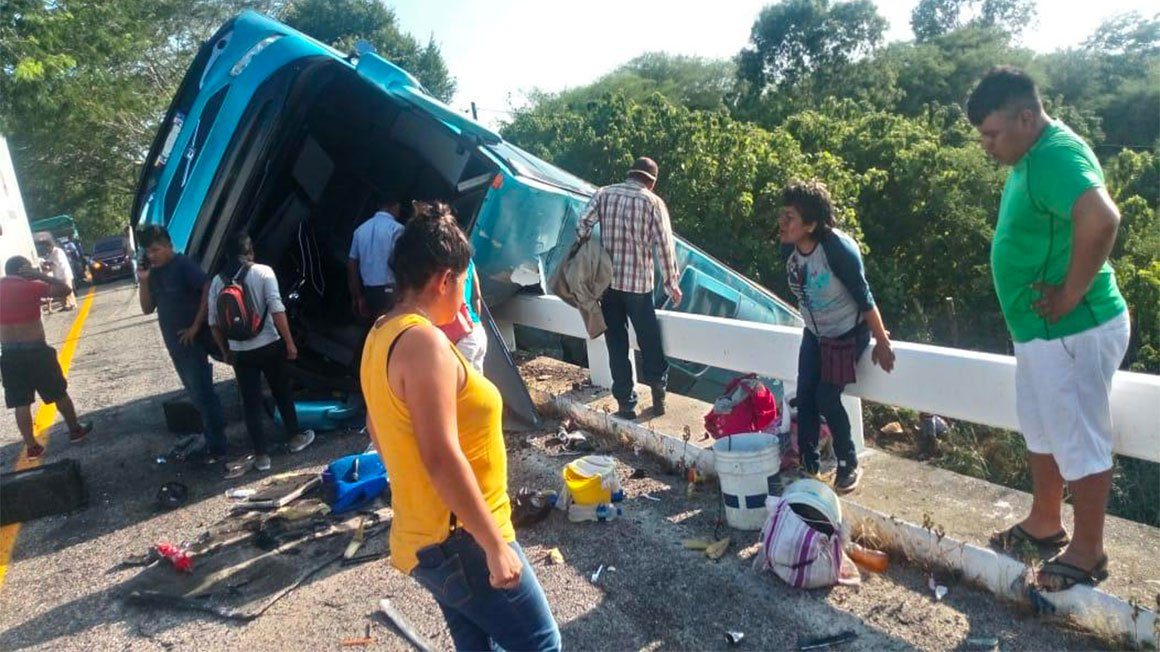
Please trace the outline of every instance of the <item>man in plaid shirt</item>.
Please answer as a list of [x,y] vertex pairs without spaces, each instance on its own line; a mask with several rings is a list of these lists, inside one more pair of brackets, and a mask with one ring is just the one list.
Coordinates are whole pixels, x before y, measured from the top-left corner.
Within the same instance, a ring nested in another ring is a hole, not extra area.
[[613,271],[611,285],[602,297],[601,308],[607,326],[606,337],[613,383],[612,391],[619,404],[618,416],[635,420],[637,397],[633,385],[627,324],[631,320],[644,358],[639,380],[651,387],[654,415],[664,414],[668,369],[653,300],[654,278],[653,250],[659,249],[666,292],[678,306],[682,298],[675,261],[672,229],[665,202],[652,192],[657,179],[658,165],[651,159],[643,157],[636,160],[624,182],[600,188],[590,202],[578,225],[578,237],[588,238],[595,224],[600,223],[602,243],[612,259]]

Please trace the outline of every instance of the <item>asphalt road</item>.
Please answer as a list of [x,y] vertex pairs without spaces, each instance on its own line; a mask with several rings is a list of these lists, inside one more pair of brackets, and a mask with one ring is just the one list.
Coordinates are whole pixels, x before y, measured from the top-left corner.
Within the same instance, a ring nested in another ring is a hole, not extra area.
[[[0,592],[0,649],[265,650],[338,649],[343,638],[360,637],[370,624],[375,649],[409,649],[375,614],[379,598],[388,597],[440,650],[451,646],[435,602],[415,583],[382,561],[351,568],[327,567],[253,621],[238,623],[196,613],[129,606],[116,596],[135,570],[110,571],[121,559],[159,541],[191,539],[227,512],[226,488],[258,484],[263,476],[252,472],[240,480],[226,481],[219,469],[155,464],[155,457],[169,449],[175,438],[165,430],[161,401],[180,390],[153,317],[141,316],[131,282],[99,286],[72,363],[69,389],[81,413],[97,423],[87,442],[70,446],[61,423],[52,431],[46,462],[72,457],[80,462],[90,492],[91,506],[77,513],[45,518],[22,526]],[[625,477],[639,467],[648,477],[626,481],[625,518],[607,524],[570,524],[561,512],[519,534],[561,626],[565,647],[583,649],[725,649],[727,629],[746,634],[738,649],[793,649],[800,639],[853,630],[858,638],[840,650],[962,649],[970,638],[998,638],[1003,649],[1038,650],[1091,649],[1105,644],[1061,625],[1016,612],[986,594],[952,582],[946,599],[934,601],[922,570],[895,563],[888,575],[868,577],[861,587],[798,592],[750,568],[756,533],[728,532],[735,543],[718,563],[680,548],[682,538],[711,536],[719,511],[716,489],[704,486],[688,497],[684,483],[666,474],[655,461],[627,450],[614,450]],[[552,456],[544,436],[509,435],[512,488],[556,488],[560,469],[569,458]],[[356,434],[327,434],[301,454],[275,456],[272,472],[321,468],[331,459],[364,449],[366,440]],[[214,370],[230,422],[229,436],[240,445],[246,440],[231,370],[218,364]],[[161,512],[153,499],[160,484],[178,479],[193,490],[189,504],[174,512]],[[22,448],[10,410],[0,418],[0,468],[11,470]],[[48,317],[49,339],[59,343],[71,325],[75,312]],[[552,546],[561,549],[566,564],[551,567],[543,561]],[[602,564],[606,569],[595,583],[591,576]]]

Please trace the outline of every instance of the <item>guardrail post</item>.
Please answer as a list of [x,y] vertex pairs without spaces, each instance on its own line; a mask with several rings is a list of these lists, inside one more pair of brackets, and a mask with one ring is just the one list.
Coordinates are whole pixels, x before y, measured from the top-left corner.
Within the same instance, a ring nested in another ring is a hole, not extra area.
[[851,435],[855,448],[856,454],[861,455],[865,450],[863,411],[861,399],[849,395],[843,394],[841,398],[842,403],[849,417],[851,428]]
[[[602,336],[594,340],[590,339],[586,340],[589,371],[593,385],[608,389],[612,388],[612,376],[605,338]],[[629,362],[635,379],[635,364],[633,352],[630,348]]]

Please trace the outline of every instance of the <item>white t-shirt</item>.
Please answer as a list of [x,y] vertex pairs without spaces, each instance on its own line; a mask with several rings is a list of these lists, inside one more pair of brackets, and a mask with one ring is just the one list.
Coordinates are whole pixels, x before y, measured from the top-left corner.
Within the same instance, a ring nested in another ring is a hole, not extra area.
[[71,285],[74,277],[71,264],[64,249],[58,246],[52,249],[47,258],[49,263],[53,264],[52,276],[61,281]]
[[[261,331],[252,339],[240,341],[228,340],[230,351],[248,351],[260,348],[280,339],[273,318],[273,314],[285,312],[276,276],[271,267],[265,265],[253,263],[244,281],[246,295],[252,299],[259,314],[265,314],[265,321]],[[220,273],[212,278],[208,301],[208,324],[212,327],[218,324],[219,318],[217,306],[217,297],[225,285]]]

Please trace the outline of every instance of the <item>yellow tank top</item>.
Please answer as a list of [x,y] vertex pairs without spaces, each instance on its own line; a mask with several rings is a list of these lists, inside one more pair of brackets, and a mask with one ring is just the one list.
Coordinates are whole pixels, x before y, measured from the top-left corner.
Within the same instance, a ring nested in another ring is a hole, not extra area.
[[[388,356],[392,345],[403,332],[415,326],[431,323],[418,314],[406,314],[378,322],[368,335],[361,362],[361,381],[368,412],[368,424],[371,436],[389,473],[394,515],[390,537],[392,565],[409,574],[418,563],[417,552],[422,548],[445,541],[451,533],[451,511],[439,497],[421,460],[408,407],[389,385],[387,373]],[[496,387],[467,363],[457,349],[449,343],[466,372],[466,383],[456,396],[456,412],[460,444],[484,498],[505,540],[511,543],[515,538],[507,487],[507,458],[502,429],[502,399]]]

